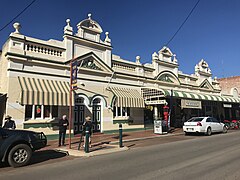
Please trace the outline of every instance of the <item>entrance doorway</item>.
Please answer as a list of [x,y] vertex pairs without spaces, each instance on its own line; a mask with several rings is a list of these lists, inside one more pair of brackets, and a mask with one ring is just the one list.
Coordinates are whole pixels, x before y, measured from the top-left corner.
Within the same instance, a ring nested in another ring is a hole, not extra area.
[[85,109],[84,98],[80,97],[75,99],[74,115],[74,134],[80,134],[82,132],[84,120],[85,114]]
[[97,98],[93,100],[93,105],[92,110],[93,116],[92,120],[93,128],[93,132],[100,132],[101,130],[101,99]]

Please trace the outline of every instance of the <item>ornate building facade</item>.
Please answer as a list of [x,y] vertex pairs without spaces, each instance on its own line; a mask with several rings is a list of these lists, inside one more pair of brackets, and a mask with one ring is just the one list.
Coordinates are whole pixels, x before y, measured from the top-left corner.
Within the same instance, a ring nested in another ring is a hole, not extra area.
[[163,47],[157,52],[153,52],[151,63],[142,64],[139,55],[134,61],[124,60],[119,56],[112,53],[112,43],[107,31],[103,40],[100,38],[103,31],[100,25],[90,15],[86,19],[77,24],[77,30],[75,34],[68,18],[64,28],[63,41],[53,40],[44,41],[21,34],[19,22],[14,24],[15,32],[11,33],[2,50],[0,62],[1,71],[0,82],[1,109],[0,114],[1,120],[7,114],[11,115],[16,122],[18,128],[42,131],[49,135],[57,134],[57,121],[64,114],[68,114],[70,105],[69,98],[70,60],[75,59],[78,65],[78,89],[74,91],[73,114],[73,131],[76,135],[81,132],[85,116],[91,115],[95,132],[111,132],[118,129],[117,123],[123,123],[124,130],[137,130],[146,128],[147,124],[152,124],[154,119],[164,118],[163,108],[167,103],[171,110],[170,126],[181,127],[183,120],[193,116],[225,116],[225,109],[231,105],[239,108],[240,101],[239,94],[222,94],[217,78],[212,78],[212,73],[206,61],[202,59],[196,64],[194,74],[189,75],[181,73],[176,55],[167,47]]

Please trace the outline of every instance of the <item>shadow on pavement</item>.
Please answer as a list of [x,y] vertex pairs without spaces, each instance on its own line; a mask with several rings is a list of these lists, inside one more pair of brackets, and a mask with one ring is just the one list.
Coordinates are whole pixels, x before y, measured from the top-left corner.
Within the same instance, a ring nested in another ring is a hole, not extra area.
[[[68,154],[67,152],[66,152],[54,150],[39,150],[41,151],[37,151],[32,154],[32,157],[30,163],[26,166],[36,164],[50,160],[55,159],[62,158],[69,155]],[[0,163],[0,168],[3,169],[9,170],[9,164],[5,162],[6,163]]]
[[130,144],[126,146],[129,147],[127,148],[133,147],[137,144]]
[[35,164],[50,160],[51,159],[56,159],[64,157],[68,155],[66,152],[54,150],[40,150],[42,151],[37,151],[33,153],[30,164]]
[[[122,137],[126,137],[131,135],[125,134],[123,134]],[[112,137],[115,139],[119,139],[119,138],[118,134],[117,136]]]
[[9,166],[8,163],[2,163],[1,161],[0,166],[0,168],[4,168]]

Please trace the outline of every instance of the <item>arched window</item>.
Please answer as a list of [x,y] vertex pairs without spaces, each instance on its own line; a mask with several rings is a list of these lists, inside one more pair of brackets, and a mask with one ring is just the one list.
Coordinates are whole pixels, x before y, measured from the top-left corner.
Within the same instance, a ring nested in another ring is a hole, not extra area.
[[93,100],[93,105],[100,105],[101,101],[101,99],[97,98]]
[[84,104],[84,98],[83,97],[79,97],[75,99],[75,103],[78,104]]

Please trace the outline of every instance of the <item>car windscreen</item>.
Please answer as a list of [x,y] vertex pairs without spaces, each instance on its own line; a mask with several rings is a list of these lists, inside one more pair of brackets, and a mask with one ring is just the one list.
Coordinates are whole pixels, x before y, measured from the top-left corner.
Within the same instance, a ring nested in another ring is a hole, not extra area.
[[190,119],[189,118],[188,122],[199,122],[203,120],[205,118],[199,117],[194,117]]

